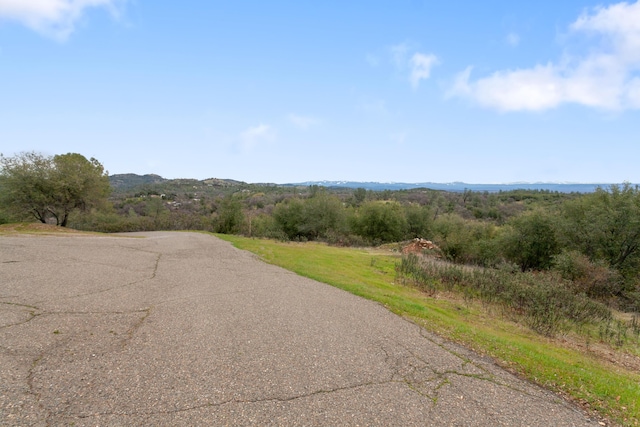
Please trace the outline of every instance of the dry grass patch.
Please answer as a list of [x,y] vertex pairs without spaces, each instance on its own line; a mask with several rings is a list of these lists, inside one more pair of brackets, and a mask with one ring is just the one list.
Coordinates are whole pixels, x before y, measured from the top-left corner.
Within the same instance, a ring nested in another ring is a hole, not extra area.
[[49,224],[37,223],[13,223],[0,225],[0,235],[36,234],[39,235],[61,235],[59,234],[68,235],[72,234],[75,235],[89,235],[96,234],[58,226]]

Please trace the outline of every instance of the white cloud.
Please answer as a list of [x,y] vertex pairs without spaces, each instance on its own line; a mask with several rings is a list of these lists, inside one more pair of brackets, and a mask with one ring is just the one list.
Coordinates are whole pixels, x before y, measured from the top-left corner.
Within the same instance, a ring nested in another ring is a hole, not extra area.
[[439,59],[433,54],[426,54],[418,52],[416,44],[409,42],[405,42],[391,46],[388,49],[390,60],[395,67],[397,71],[404,75],[408,69],[409,74],[408,79],[413,88],[417,88],[421,80],[430,78],[431,68],[440,63]]
[[289,121],[299,128],[303,129],[307,129],[311,127],[320,123],[320,120],[314,117],[297,115],[295,114],[289,114],[287,117]]
[[637,76],[640,69],[640,0],[632,4],[620,3],[604,8],[600,7],[583,13],[569,28],[571,34],[577,37],[595,36],[596,43],[587,54],[575,57],[567,55],[556,62],[524,69],[498,71],[487,77],[478,78],[474,81],[470,80],[471,67],[458,74],[448,95],[468,97],[483,106],[504,111],[519,111],[524,110],[537,111],[555,108],[566,103],[573,103],[585,106],[611,110],[640,108],[640,81]]
[[249,151],[256,147],[260,143],[265,141],[269,142],[275,140],[275,132],[269,125],[261,124],[260,125],[248,128],[240,134],[240,144],[243,150]]
[[117,16],[118,4],[127,0],[0,0],[0,20],[4,19],[17,21],[31,29],[49,37],[62,41],[66,40],[75,29],[76,24],[82,17],[85,10],[92,7],[99,7],[106,8],[113,16]]
[[560,83],[555,75],[555,69],[551,66],[546,66],[538,66],[530,70],[521,70],[495,73],[491,76],[474,82],[470,82],[471,66],[457,75],[451,95],[465,95],[473,98],[481,105],[507,111],[523,109],[530,110],[541,110],[553,107],[561,101]]
[[415,53],[412,57],[410,61],[411,66],[410,81],[413,87],[417,88],[420,82],[420,80],[427,79],[430,77],[431,68],[439,63],[438,59],[435,55],[431,54],[427,55],[420,53]]

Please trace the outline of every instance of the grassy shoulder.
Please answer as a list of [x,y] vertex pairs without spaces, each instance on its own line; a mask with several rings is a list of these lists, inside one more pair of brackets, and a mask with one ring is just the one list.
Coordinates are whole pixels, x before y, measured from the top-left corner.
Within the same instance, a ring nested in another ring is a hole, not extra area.
[[411,320],[444,337],[463,344],[481,353],[493,357],[500,365],[541,385],[560,393],[621,425],[634,426],[640,425],[640,373],[635,369],[623,366],[586,347],[569,343],[566,339],[552,339],[543,337],[526,328],[511,322],[498,311],[492,312],[478,303],[466,301],[453,295],[430,297],[414,288],[395,283],[395,266],[399,258],[391,254],[357,249],[332,247],[316,243],[286,243],[227,235],[217,235],[241,249],[253,252],[266,261],[310,278],[332,285],[368,299],[380,302],[392,311]]

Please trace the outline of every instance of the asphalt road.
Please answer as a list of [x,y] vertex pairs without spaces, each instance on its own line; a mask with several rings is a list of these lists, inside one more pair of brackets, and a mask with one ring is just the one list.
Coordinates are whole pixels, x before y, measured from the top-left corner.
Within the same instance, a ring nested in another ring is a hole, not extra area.
[[582,426],[599,424],[560,397],[511,375],[487,359],[441,339],[374,303],[264,263],[209,234],[154,232],[117,236],[0,236],[0,426],[129,426],[287,425],[472,426]]

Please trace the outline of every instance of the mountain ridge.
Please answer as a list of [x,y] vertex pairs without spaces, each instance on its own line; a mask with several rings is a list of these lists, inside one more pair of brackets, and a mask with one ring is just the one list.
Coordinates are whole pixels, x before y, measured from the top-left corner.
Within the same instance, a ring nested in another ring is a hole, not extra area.
[[524,182],[497,184],[473,184],[456,181],[457,182],[441,183],[428,182],[414,183],[390,182],[367,182],[345,181],[306,181],[301,183],[289,184],[283,184],[289,186],[305,186],[316,185],[325,187],[342,188],[364,188],[368,190],[380,191],[389,190],[406,190],[424,188],[434,190],[439,190],[455,192],[463,192],[467,190],[479,192],[492,192],[522,190],[534,190],[555,191],[565,193],[570,193],[574,192],[583,193],[588,193],[593,192],[598,188],[607,188],[611,186],[611,183],[566,183],[538,182],[532,183]]
[[[272,183],[255,183],[251,185],[266,186],[299,187],[306,187],[315,185],[330,188],[362,188],[373,191],[396,190],[426,189],[456,192],[472,191],[479,192],[494,192],[520,190],[535,190],[568,193],[588,193],[593,192],[598,188],[606,188],[616,184],[608,183],[544,182],[519,182],[495,184],[473,184],[457,181],[447,183],[425,182],[414,183],[336,180],[322,180],[280,184]],[[113,187],[119,189],[132,188],[143,185],[161,184],[173,181],[187,181],[200,182],[210,186],[229,187],[247,185],[246,182],[230,179],[209,178],[202,180],[181,178],[177,179],[168,179],[156,174],[148,174],[140,175],[134,173],[116,174],[108,176]]]

